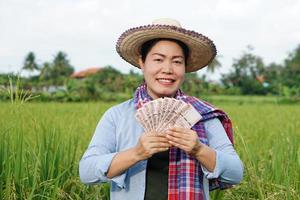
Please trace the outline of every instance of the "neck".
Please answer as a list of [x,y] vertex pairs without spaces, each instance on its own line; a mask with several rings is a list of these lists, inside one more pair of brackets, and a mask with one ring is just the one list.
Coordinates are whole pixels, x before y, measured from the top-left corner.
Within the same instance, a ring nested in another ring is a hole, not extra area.
[[150,97],[154,100],[159,98],[166,97],[174,98],[176,95],[176,93],[175,93],[171,95],[157,95],[152,93],[148,88],[147,86],[147,92]]

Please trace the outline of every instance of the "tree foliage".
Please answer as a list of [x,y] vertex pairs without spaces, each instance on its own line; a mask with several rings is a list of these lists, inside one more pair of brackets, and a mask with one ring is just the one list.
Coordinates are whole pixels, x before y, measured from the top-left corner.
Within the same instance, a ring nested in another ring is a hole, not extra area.
[[217,70],[215,69],[221,68],[222,65],[220,61],[219,60],[220,56],[217,55],[207,67],[207,71],[213,73]]
[[[35,70],[40,74],[28,78],[22,77],[23,86],[27,89],[42,93],[41,97],[45,97],[45,99],[52,99],[66,101],[99,100],[114,100],[127,99],[133,96],[135,90],[144,80],[142,75],[131,70],[127,75],[123,73],[111,66],[104,67],[95,74],[79,79],[71,78],[74,69],[69,60],[66,53],[59,51],[50,62],[45,62],[39,66],[36,62],[36,58],[34,52],[29,52],[25,58],[23,69],[31,72]],[[230,72],[222,75],[221,83],[216,83],[208,81],[205,75],[199,77],[197,73],[187,73],[182,87],[183,91],[190,95],[199,96],[210,94],[217,94],[278,95],[286,97],[297,97],[294,99],[300,98],[300,44],[286,57],[282,64],[273,63],[265,64],[260,56],[253,54],[253,47],[248,47],[239,57],[234,59]],[[215,69],[222,67],[218,56],[207,68],[208,72],[214,73]],[[0,87],[7,87],[7,75],[0,73]],[[49,90],[53,87],[57,89]]]
[[234,59],[233,66],[232,64],[233,71],[232,69],[230,73],[223,75],[222,81],[225,86],[228,87],[232,87],[239,88],[242,94],[264,94],[267,92],[266,91],[263,84],[264,80],[260,80],[260,79],[264,79],[265,67],[265,65],[261,57],[257,56],[252,53],[252,48],[248,47],[247,51],[242,54],[238,59]]
[[24,64],[22,69],[32,72],[32,71],[37,70],[39,69],[38,64],[36,62],[35,54],[33,52],[29,52],[27,56],[25,58]]
[[[67,58],[67,54],[66,54],[63,52],[59,51],[55,56],[51,66],[50,67],[49,74],[52,80],[54,85],[62,85],[65,78],[70,76],[74,71],[74,69],[69,62],[69,61]],[[46,67],[45,64],[44,67]]]
[[300,45],[298,45],[298,46],[294,51],[290,53],[287,59],[285,59],[284,64],[285,62],[285,67],[281,75],[282,75],[282,79],[283,85],[284,85],[290,88],[298,88],[298,93],[299,95],[300,81]]

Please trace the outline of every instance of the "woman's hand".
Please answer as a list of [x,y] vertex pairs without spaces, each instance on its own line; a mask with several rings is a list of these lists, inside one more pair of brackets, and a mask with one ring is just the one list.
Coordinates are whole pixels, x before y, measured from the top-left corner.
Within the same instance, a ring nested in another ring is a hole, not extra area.
[[123,151],[117,153],[114,157],[108,170],[107,175],[108,178],[111,178],[121,174],[123,172],[131,167],[138,162],[142,160],[144,160],[150,157],[155,153],[168,150],[170,146],[170,145],[167,140],[165,135],[160,134],[156,133],[145,133],[140,137],[138,142],[136,146]]
[[193,130],[184,128],[176,127],[171,127],[167,132],[166,137],[171,145],[181,149],[187,153],[187,154],[195,156],[199,152],[201,147],[202,147],[202,143],[199,141],[197,133]]
[[198,136],[196,132],[190,129],[188,129],[177,127],[173,127],[168,130],[167,133],[166,137],[171,145],[181,149],[186,152],[186,153],[195,157],[207,170],[211,172],[214,170],[216,163],[216,154],[215,150],[204,144],[199,141]]
[[148,132],[150,133],[141,134],[143,135],[140,137],[138,142],[135,148],[137,157],[138,157],[138,160],[144,160],[150,158],[153,154],[164,151],[168,150],[171,145],[169,144],[168,139],[167,139],[165,134],[160,134],[152,132]]

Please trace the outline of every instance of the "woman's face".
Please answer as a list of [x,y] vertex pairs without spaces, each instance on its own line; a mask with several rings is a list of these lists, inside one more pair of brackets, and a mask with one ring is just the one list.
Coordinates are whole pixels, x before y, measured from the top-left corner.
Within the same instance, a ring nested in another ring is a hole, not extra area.
[[147,84],[147,91],[150,96],[154,99],[166,96],[170,97],[174,96],[176,92],[184,81],[185,67],[185,61],[183,51],[181,47],[175,42],[164,40],[160,40],[162,41],[157,42],[148,53],[144,63],[140,57],[139,63],[144,75],[145,80]]

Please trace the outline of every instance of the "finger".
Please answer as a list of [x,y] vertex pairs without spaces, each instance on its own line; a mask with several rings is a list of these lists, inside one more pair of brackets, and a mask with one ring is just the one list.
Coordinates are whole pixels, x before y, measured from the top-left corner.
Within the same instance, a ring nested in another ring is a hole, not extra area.
[[170,147],[163,147],[161,146],[159,147],[160,146],[156,147],[147,148],[147,151],[151,154],[159,152],[168,150]]
[[170,134],[171,135],[167,135],[168,140],[169,138],[169,142],[171,141],[175,143],[187,146],[191,144],[190,143],[193,141],[188,140],[184,138],[184,139],[178,137],[174,137],[174,136]]
[[185,151],[188,149],[188,146],[187,146],[183,144],[172,141],[169,141],[169,143],[173,146],[181,149]]
[[184,139],[188,138],[189,137],[185,134],[180,132],[176,132],[169,130],[168,130],[166,135],[167,139],[169,135],[170,137],[170,135],[177,138]]
[[168,130],[171,130],[173,132],[181,133],[187,135],[191,134],[195,134],[196,132],[194,130],[180,127],[173,127]]
[[166,135],[162,135],[164,136],[153,136],[149,137],[149,140],[152,142],[168,142],[168,138],[167,140]]
[[189,129],[177,126],[174,126],[168,129],[176,132],[184,132],[184,133],[189,131],[190,130],[192,129]]
[[150,143],[148,147],[151,148],[166,148],[170,147],[170,146],[169,142],[161,143],[157,142],[159,143]]
[[152,149],[152,152],[150,153],[154,154],[160,152],[166,151],[170,149],[168,148],[156,148]]
[[146,134],[146,137],[151,137],[160,138],[164,138],[165,136],[165,134],[159,133],[148,132],[150,133]]
[[147,143],[168,143],[168,138],[160,139],[156,138],[152,138],[148,140],[147,139]]
[[164,134],[161,132],[155,132],[151,131],[153,132],[147,132],[147,135],[150,136],[155,136],[164,137]]

